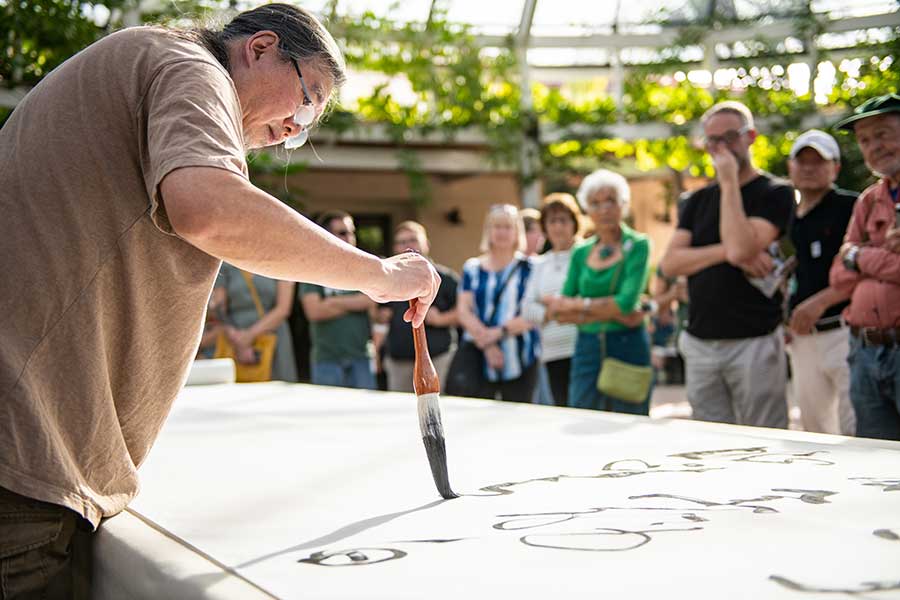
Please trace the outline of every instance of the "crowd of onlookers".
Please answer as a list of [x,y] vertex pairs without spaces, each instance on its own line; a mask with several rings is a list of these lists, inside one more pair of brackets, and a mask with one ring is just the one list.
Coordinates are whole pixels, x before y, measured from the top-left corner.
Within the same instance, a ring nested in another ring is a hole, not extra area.
[[[655,271],[650,266],[650,238],[626,225],[631,197],[625,177],[604,169],[585,176],[576,194],[552,193],[535,209],[498,203],[485,214],[479,254],[465,261],[460,275],[438,264],[442,285],[424,324],[430,353],[447,394],[648,415],[654,383],[682,377],[671,365],[681,365],[694,419],[782,428],[788,427],[788,381],[805,430],[900,440],[900,120],[900,96],[888,94],[865,103],[835,127],[853,132],[869,171],[882,179],[859,195],[834,186],[842,163],[838,143],[825,131],[810,130],[795,138],[788,160],[788,182],[756,169],[749,152],[757,135],[753,116],[743,104],[731,101],[715,105],[702,118],[703,142],[716,170],[715,182],[680,199],[677,228]],[[361,293],[302,283],[296,296],[309,324],[311,382],[317,384],[411,392],[415,354],[404,302],[378,305]],[[269,362],[271,379],[298,380],[288,325],[295,285],[252,275],[225,264],[210,303],[210,322],[200,348],[206,356],[231,355],[241,366]],[[393,251],[429,254],[428,234],[421,224],[409,220],[394,228]],[[318,224],[350,244],[356,243],[353,217],[334,210],[319,217]],[[265,345],[257,341],[272,332],[277,340]]]

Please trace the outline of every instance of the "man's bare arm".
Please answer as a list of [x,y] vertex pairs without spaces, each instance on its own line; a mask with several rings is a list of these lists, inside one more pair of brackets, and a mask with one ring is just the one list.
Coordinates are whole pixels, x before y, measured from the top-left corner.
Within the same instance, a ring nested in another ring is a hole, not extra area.
[[723,244],[716,244],[691,248],[691,232],[684,229],[677,229],[671,239],[668,247],[660,263],[660,268],[665,277],[688,276],[714,265],[726,262],[725,248]]
[[440,278],[425,258],[409,253],[381,260],[350,245],[329,234],[295,211],[238,175],[222,169],[203,167],[188,167],[175,170],[166,176],[160,184],[160,191],[167,215],[176,234],[201,250],[246,270],[282,280],[311,282],[339,289],[358,289],[377,301],[419,299],[415,312],[407,315],[420,325],[437,291]]

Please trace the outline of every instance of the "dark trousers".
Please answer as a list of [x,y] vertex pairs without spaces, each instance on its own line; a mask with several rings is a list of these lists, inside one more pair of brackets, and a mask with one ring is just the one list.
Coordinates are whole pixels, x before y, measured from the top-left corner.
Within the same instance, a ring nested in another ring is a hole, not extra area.
[[0,600],[87,600],[90,596],[93,531],[92,525],[68,508],[31,499],[0,487]]
[[523,371],[520,377],[513,380],[500,382],[492,382],[483,377],[472,397],[490,399],[496,399],[498,395],[500,400],[527,403],[531,402],[537,382],[538,372],[538,361],[537,360]]
[[865,346],[859,338],[851,334],[848,360],[850,371],[850,396],[856,415],[856,435],[860,437],[893,440],[900,440],[900,346]]
[[545,363],[547,371],[554,403],[555,405],[564,407],[568,405],[569,377],[571,365],[571,358],[567,358]]

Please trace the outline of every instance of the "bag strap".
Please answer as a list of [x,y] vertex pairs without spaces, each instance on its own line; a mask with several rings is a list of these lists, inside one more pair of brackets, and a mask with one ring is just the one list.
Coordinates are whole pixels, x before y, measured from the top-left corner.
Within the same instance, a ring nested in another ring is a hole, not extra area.
[[611,296],[615,293],[620,275],[625,263],[626,258],[624,252],[623,252],[621,260],[620,260],[615,272],[614,272],[609,291]]
[[[623,269],[626,258],[624,241],[623,239],[622,250],[622,257],[617,266],[612,279],[609,290],[609,294],[613,295],[615,292],[622,269]],[[601,343],[602,360],[606,358],[606,341],[605,330],[598,333]]]
[[496,313],[500,299],[505,288],[516,272],[522,265],[526,261],[518,259],[516,264],[504,280],[495,291],[492,311],[486,323],[491,323],[496,315]]
[[264,316],[265,313],[256,288],[252,280],[252,275],[244,270],[239,270],[248,287],[260,319]]

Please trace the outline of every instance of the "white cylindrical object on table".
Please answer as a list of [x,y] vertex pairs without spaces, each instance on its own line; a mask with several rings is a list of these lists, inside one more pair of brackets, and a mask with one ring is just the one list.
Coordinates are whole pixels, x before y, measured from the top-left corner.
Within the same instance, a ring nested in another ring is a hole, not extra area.
[[235,383],[236,379],[236,368],[234,360],[226,357],[219,359],[198,359],[193,362],[188,378],[185,385],[201,385],[231,383]]

